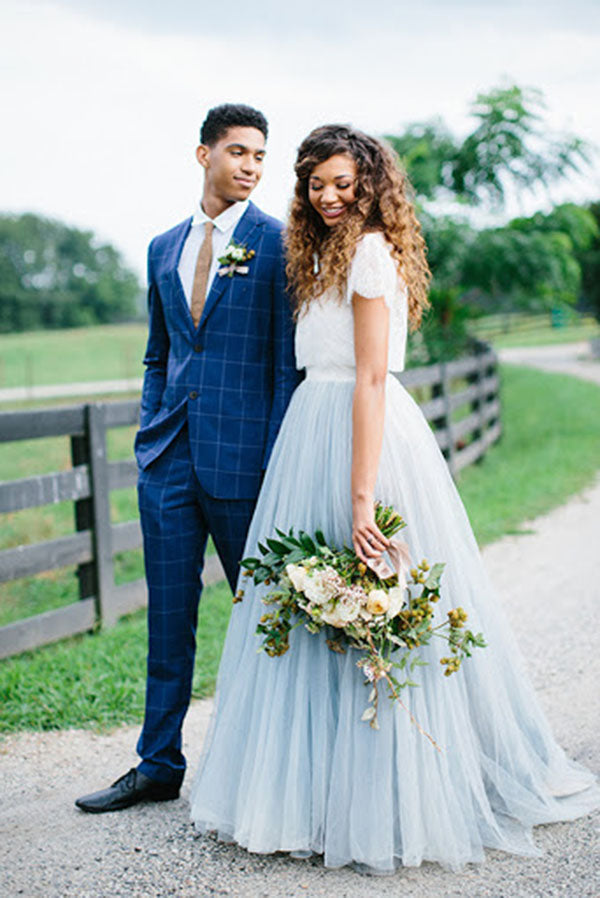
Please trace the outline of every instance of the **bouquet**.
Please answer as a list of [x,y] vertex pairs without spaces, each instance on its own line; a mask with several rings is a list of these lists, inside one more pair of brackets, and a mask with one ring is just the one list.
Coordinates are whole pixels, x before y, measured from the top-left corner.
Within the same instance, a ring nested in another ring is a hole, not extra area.
[[[434,621],[434,607],[440,597],[440,584],[445,563],[429,564],[425,559],[412,568],[406,543],[392,537],[407,525],[393,508],[376,503],[375,522],[390,544],[387,551],[394,569],[381,556],[364,564],[352,549],[345,546],[341,549],[328,545],[323,534],[276,530],[276,534],[258,545],[262,558],[246,557],[241,563],[245,576],[252,576],[255,584],[274,585],[262,600],[268,609],[261,617],[256,631],[262,638],[262,648],[271,658],[288,652],[290,633],[295,627],[303,626],[314,635],[324,632],[328,647],[335,652],[344,653],[350,648],[361,652],[357,662],[370,688],[367,706],[361,718],[378,730],[379,685],[384,682],[391,698],[408,711],[401,699],[401,690],[418,685],[410,677],[417,666],[426,664],[415,651],[435,638],[443,639],[449,647],[448,655],[440,659],[446,677],[456,672],[474,647],[485,647],[483,636],[464,628],[468,614],[460,607],[450,610],[442,621]],[[438,747],[409,712],[415,725]],[[234,602],[243,600],[243,589],[234,596]]]

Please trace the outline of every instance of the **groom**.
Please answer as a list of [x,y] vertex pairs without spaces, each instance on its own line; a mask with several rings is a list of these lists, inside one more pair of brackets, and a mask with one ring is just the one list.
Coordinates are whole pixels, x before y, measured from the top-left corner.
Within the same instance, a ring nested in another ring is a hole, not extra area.
[[268,126],[264,115],[248,106],[228,104],[211,109],[201,128],[197,159],[204,170],[204,194],[192,217],[151,241],[148,257],[149,336],[146,353],[140,428],[134,445],[140,471],[138,489],[148,591],[149,643],[145,718],[137,749],[142,761],[108,788],[76,800],[78,808],[95,813],[119,810],[141,801],[161,801],[178,798],[186,764],[181,749],[181,727],[191,696],[198,604],[202,588],[201,575],[207,539],[211,536],[233,592],[237,582],[238,566],[264,471],[298,375],[295,368],[290,300],[286,292],[281,223],[260,211],[248,198],[262,175]]

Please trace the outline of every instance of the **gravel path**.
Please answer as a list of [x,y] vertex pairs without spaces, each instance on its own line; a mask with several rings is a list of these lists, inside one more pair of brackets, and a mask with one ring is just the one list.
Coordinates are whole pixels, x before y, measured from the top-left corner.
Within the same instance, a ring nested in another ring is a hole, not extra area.
[[[544,853],[540,858],[526,859],[489,851],[485,863],[454,874],[432,864],[403,869],[391,877],[369,878],[349,869],[325,871],[319,858],[299,862],[284,855],[257,856],[207,837],[196,837],[189,822],[188,797],[194,768],[211,712],[211,701],[194,703],[185,722],[184,741],[192,766],[180,800],[169,804],[138,806],[116,814],[93,816],[76,811],[72,802],[77,795],[102,786],[137,762],[133,750],[139,728],[123,727],[106,736],[80,731],[12,735],[0,743],[0,897],[55,898],[200,898],[226,895],[259,898],[327,895],[336,898],[375,898],[393,895],[414,898],[600,898],[600,818],[598,814],[573,823],[537,827],[535,840]],[[600,543],[600,479],[596,485],[546,516],[522,525],[519,535],[508,536],[484,550],[484,559],[509,616],[541,700],[558,739],[570,755],[600,774],[599,623]]]
[[501,362],[516,364],[552,372],[570,374],[600,385],[600,363],[592,355],[589,341],[556,345],[528,347],[517,347],[501,349],[497,352]]

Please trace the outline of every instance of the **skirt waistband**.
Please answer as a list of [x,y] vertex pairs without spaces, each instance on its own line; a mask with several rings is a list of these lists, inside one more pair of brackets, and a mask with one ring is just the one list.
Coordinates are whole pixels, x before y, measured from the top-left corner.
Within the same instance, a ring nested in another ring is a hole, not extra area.
[[[356,380],[356,368],[348,366],[329,367],[309,366],[305,370],[305,379],[313,381],[353,382]],[[387,377],[397,381],[397,378],[393,372],[387,371]]]
[[334,381],[351,382],[355,381],[356,375],[356,369],[353,367],[328,367],[310,366],[306,368],[306,380],[319,381]]

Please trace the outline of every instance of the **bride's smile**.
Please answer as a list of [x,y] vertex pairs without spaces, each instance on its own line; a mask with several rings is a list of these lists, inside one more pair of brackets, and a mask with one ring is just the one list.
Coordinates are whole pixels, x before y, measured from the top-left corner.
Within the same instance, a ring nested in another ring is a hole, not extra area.
[[353,158],[345,154],[339,154],[331,157],[314,168],[309,180],[308,191],[308,198],[310,203],[323,220],[326,225],[330,226],[336,224],[343,219],[350,206],[355,202],[356,196],[355,189],[357,174],[357,167]]

